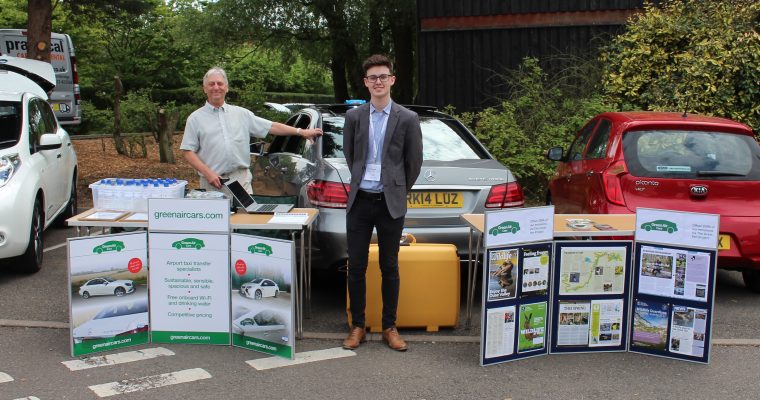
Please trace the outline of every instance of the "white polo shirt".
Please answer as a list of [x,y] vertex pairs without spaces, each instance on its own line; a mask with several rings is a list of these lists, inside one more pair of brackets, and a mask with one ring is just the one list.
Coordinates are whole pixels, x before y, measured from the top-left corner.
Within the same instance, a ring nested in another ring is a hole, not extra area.
[[220,175],[226,174],[239,169],[250,167],[250,137],[264,138],[272,127],[271,121],[258,117],[247,109],[225,103],[218,109],[207,102],[204,106],[195,111],[188,117],[180,149],[194,151],[207,166]]

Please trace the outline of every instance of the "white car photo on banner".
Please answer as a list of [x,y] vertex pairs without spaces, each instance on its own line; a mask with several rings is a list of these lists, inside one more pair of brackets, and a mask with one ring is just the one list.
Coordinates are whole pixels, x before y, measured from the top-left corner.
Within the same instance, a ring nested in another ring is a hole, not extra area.
[[102,351],[106,351],[128,346],[148,343],[149,317],[147,280],[148,276],[147,259],[147,238],[145,232],[127,234],[69,239],[68,248],[72,355],[77,356]]

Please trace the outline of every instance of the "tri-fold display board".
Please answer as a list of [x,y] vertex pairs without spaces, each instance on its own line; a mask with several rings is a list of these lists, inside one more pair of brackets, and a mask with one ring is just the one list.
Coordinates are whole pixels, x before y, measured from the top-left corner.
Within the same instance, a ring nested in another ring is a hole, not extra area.
[[552,240],[553,207],[488,211],[485,216],[485,258],[482,277],[483,291],[481,326],[481,365],[495,364],[538,355],[566,353],[628,351],[704,363],[709,362],[719,219],[717,215],[648,209],[637,209],[635,240]]
[[149,199],[149,232],[69,239],[69,275],[72,355],[77,356],[151,342],[170,343],[232,345],[292,359],[295,355],[294,343],[296,285],[293,241],[229,233],[229,204],[227,200],[211,199]]

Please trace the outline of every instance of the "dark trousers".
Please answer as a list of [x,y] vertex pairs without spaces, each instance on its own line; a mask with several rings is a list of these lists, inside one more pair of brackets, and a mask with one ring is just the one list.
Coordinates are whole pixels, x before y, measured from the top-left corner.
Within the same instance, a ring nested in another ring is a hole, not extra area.
[[365,327],[366,285],[366,274],[370,241],[372,236],[373,228],[376,228],[379,248],[379,261],[382,278],[381,290],[383,303],[382,316],[382,328],[386,329],[395,326],[400,283],[398,263],[399,242],[404,223],[404,217],[393,219],[389,214],[385,200],[382,194],[375,194],[359,191],[350,211],[347,216],[348,277],[347,281],[352,322],[353,327]]

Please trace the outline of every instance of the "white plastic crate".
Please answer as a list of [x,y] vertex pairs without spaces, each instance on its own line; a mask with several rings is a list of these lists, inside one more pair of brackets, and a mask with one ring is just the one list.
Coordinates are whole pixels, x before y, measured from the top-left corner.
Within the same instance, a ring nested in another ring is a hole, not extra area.
[[94,209],[142,212],[147,212],[147,198],[183,198],[187,181],[174,179],[137,179],[105,178],[89,185],[92,191],[93,199],[93,205]]

